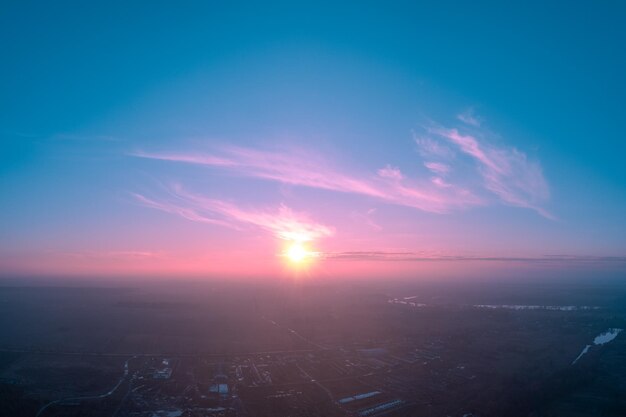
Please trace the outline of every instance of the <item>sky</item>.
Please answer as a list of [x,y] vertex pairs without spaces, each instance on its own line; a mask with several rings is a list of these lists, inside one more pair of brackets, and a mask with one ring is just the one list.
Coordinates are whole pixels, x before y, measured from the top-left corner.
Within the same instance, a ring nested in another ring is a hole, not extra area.
[[442,2],[270,3],[206,2],[161,3],[30,2],[4,2],[0,10],[0,260],[1,276],[152,277],[222,277],[266,279],[285,276],[331,279],[347,277],[405,278],[482,277],[511,278],[601,276],[623,277],[626,270],[626,144],[623,123],[626,118],[626,27],[624,2]]

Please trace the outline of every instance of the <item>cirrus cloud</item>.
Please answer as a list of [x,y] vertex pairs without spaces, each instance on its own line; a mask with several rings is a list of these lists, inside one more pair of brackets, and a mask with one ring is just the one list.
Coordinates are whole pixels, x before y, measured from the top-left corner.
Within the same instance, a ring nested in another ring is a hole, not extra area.
[[[365,173],[338,167],[327,158],[299,149],[282,149],[272,150],[230,146],[217,148],[208,153],[194,151],[156,152],[136,151],[129,155],[141,158],[196,165],[237,175],[285,184],[356,195],[379,201],[413,208],[430,213],[445,213],[450,211],[489,204],[489,194],[495,194],[504,204],[531,209],[547,218],[554,218],[543,206],[549,197],[549,188],[539,163],[528,158],[526,154],[513,147],[493,146],[490,133],[475,123],[469,123],[467,118],[463,121],[471,126],[471,134],[462,127],[445,127],[433,124],[423,129],[423,133],[414,135],[414,140],[419,154],[424,160],[420,162],[435,176],[430,178],[403,172],[399,167],[388,164],[373,172]],[[160,202],[150,201],[145,204],[192,219],[209,223],[222,224],[224,220],[205,215],[188,206],[175,206],[159,207]],[[219,205],[210,199],[213,212],[236,211],[236,206],[217,210]],[[468,159],[474,163],[468,168],[466,163]]]
[[510,205],[532,209],[548,219],[554,216],[540,205],[549,198],[549,187],[543,175],[542,169],[538,162],[532,161],[522,152],[514,148],[497,147],[480,141],[477,136],[461,133],[457,128],[448,128],[436,127],[428,130],[432,133],[456,145],[461,151],[475,160],[479,166],[479,172],[484,181],[485,188],[499,196],[501,200]]
[[143,158],[192,164],[225,170],[239,175],[273,181],[286,184],[359,195],[394,204],[415,208],[426,212],[443,213],[454,209],[482,204],[482,200],[468,189],[461,186],[451,186],[445,190],[432,184],[428,179],[406,178],[399,169],[388,165],[378,170],[376,175],[360,175],[347,173],[330,165],[324,160],[301,150],[293,151],[271,151],[237,147],[222,148],[220,156],[201,153],[135,152],[130,155]]
[[239,230],[246,225],[252,225],[269,232],[279,239],[297,242],[307,242],[334,235],[334,228],[313,221],[307,214],[296,212],[284,205],[271,209],[246,209],[227,201],[208,198],[188,191],[178,184],[174,184],[168,188],[169,199],[165,198],[154,199],[141,194],[130,193],[137,202],[148,207],[175,214],[192,221],[213,224]]

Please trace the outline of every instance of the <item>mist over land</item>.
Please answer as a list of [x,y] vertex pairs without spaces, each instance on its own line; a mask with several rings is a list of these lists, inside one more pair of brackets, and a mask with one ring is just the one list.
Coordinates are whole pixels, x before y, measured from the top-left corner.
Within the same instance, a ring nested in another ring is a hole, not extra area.
[[[626,341],[621,333],[606,344],[593,345],[594,339],[612,329],[626,329],[626,288],[623,284],[495,282],[415,282],[394,280],[321,282],[310,280],[271,282],[183,282],[172,280],[159,283],[100,286],[0,286],[0,320],[3,331],[0,341],[0,407],[14,416],[30,416],[45,408],[40,415],[148,416],[157,415],[240,415],[244,416],[345,415],[385,412],[400,416],[443,415],[512,416],[543,415],[622,415],[626,406],[619,387],[624,386]],[[582,358],[576,359],[586,345],[591,345]]]

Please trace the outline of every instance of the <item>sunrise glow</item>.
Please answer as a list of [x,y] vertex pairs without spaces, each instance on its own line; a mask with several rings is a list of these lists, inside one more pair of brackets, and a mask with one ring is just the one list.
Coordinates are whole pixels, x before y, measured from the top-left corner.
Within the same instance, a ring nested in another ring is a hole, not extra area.
[[290,260],[291,261],[297,263],[301,262],[301,261],[306,258],[308,253],[303,247],[300,243],[295,243],[291,245],[287,251],[287,255]]
[[312,251],[304,244],[306,243],[296,241],[289,244],[284,251],[282,255],[288,260],[290,265],[297,266],[302,266],[306,263],[310,262],[315,258],[319,256],[319,252]]
[[0,251],[0,414],[11,417],[170,416],[237,417],[626,416],[626,139],[626,1],[400,1],[396,2],[314,1],[69,2],[5,0],[0,8]]
[[[0,217],[0,272],[7,276],[160,276],[260,278],[271,279],[299,270],[340,279],[365,276],[423,277],[468,275],[527,276],[525,269],[579,273],[580,264],[601,263],[610,277],[624,269],[625,206],[621,132],[622,62],[609,53],[602,62],[596,53],[620,50],[621,38],[613,35],[595,43],[570,32],[567,45],[589,45],[591,56],[573,47],[555,55],[539,31],[529,31],[529,49],[518,48],[521,37],[500,41],[502,19],[493,19],[493,32],[487,32],[467,16],[478,9],[461,10],[453,26],[472,40],[469,49],[452,40],[447,17],[441,24],[418,4],[405,11],[382,7],[371,18],[355,19],[351,6],[345,22],[336,11],[303,17],[282,7],[244,18],[241,25],[228,24],[230,6],[207,4],[211,12],[166,11],[162,21],[142,12],[122,26],[102,23],[101,34],[91,30],[81,44],[72,43],[74,23],[86,19],[79,10],[40,22],[7,17],[5,38],[23,43],[7,52],[3,95],[8,97],[0,141],[3,201]],[[584,95],[599,90],[587,65],[598,65],[619,76],[599,94]],[[46,42],[25,34],[45,23]],[[142,39],[153,30],[163,31],[161,40]],[[39,69],[54,56],[52,73]],[[324,31],[316,32],[315,18],[323,19]],[[179,30],[167,31],[174,22],[186,22]],[[580,97],[574,99],[572,86],[580,86]],[[131,39],[118,51],[118,39]],[[476,61],[484,67],[459,65]]]

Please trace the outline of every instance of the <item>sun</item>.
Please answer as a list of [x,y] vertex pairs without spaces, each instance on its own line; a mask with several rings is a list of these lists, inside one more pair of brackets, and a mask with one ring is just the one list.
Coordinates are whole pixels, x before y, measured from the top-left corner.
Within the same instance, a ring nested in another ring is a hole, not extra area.
[[292,244],[288,247],[286,251],[286,255],[292,263],[300,263],[308,257],[312,255],[301,243],[297,242]]
[[309,241],[295,240],[286,241],[283,249],[279,254],[285,261],[289,265],[290,269],[301,270],[305,270],[312,266],[316,260],[322,257],[321,253],[313,249],[309,246],[311,242]]

